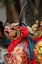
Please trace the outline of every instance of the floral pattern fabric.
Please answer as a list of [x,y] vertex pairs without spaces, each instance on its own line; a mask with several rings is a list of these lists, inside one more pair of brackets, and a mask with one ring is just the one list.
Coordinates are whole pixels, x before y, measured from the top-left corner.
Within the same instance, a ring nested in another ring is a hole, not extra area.
[[28,45],[25,45],[27,44],[23,42],[21,43],[20,43],[15,47],[11,53],[11,57],[10,58],[8,64],[28,64],[29,56],[29,49]]

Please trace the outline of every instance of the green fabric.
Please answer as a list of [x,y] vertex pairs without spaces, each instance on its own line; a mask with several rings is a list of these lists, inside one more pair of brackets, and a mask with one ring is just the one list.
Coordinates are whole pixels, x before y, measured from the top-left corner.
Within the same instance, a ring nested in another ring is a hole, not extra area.
[[6,39],[6,38],[5,34],[2,38],[2,41],[0,42],[5,43],[11,43],[11,40],[10,39]]

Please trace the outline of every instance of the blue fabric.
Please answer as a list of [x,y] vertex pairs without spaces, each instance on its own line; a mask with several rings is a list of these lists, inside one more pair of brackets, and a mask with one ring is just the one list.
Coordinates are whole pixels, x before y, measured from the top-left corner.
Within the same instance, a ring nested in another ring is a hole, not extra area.
[[25,23],[22,25],[27,26],[27,24]]
[[33,48],[33,40],[29,37],[31,36],[28,36],[28,40],[29,46],[30,55],[30,59],[34,59]]
[[34,40],[35,45],[36,43],[36,41]]
[[[28,40],[29,48],[30,55],[30,59],[34,59],[33,48],[33,40],[29,37],[31,36],[28,36]],[[27,24],[26,23],[22,24],[27,27]],[[36,44],[36,41],[35,42]]]

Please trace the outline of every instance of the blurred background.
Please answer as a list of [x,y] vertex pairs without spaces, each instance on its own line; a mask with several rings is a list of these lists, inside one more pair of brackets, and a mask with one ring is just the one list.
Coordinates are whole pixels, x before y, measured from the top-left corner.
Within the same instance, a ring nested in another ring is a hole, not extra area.
[[[20,13],[22,8],[25,5],[25,7],[23,9],[21,14],[21,20],[23,20],[26,19],[26,21],[28,23],[28,25],[30,25],[30,26],[35,23],[34,23],[36,20],[42,21],[42,0],[0,0],[0,21],[2,21],[4,25],[6,22],[12,23],[12,22],[18,22],[20,16]],[[25,5],[25,3],[27,4]],[[27,3],[26,3],[27,2]]]

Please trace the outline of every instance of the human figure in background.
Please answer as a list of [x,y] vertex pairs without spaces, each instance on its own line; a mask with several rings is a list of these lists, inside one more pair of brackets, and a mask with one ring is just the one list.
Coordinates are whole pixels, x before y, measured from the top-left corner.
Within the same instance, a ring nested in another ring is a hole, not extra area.
[[11,42],[12,41],[8,38],[6,36],[4,33],[4,27],[1,21],[0,23],[0,45],[7,48],[10,44]]
[[0,23],[0,27],[4,25],[3,24],[1,20]]
[[2,38],[4,34],[4,27],[2,26],[0,26],[0,43],[2,39]]
[[4,56],[4,60],[5,62],[3,63],[7,64],[9,60],[9,58],[7,52]]

